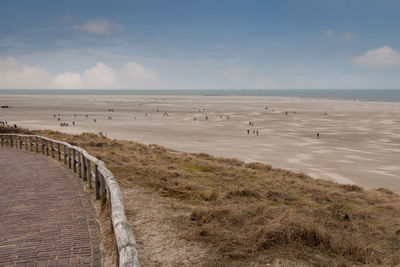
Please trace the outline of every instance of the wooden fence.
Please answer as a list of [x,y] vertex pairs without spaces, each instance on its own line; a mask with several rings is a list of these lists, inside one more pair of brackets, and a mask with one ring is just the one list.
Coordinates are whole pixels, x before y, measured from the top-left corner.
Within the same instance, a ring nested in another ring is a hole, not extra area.
[[85,150],[81,148],[65,142],[54,140],[41,136],[32,135],[4,134],[0,134],[1,146],[9,146],[50,156],[61,161],[76,173],[85,182],[87,182],[90,189],[94,189],[95,198],[101,200],[104,204],[108,197],[110,208],[110,217],[112,229],[115,236],[118,252],[118,256],[119,266],[130,267],[135,267],[140,266],[133,232],[127,221],[121,194],[119,186],[112,173],[106,167],[104,162],[92,156]]

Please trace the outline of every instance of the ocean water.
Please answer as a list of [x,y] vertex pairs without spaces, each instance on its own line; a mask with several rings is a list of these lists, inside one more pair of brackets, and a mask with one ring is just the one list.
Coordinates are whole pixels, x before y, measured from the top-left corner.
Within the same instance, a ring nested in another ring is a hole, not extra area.
[[276,96],[293,97],[318,98],[344,100],[353,100],[354,98],[359,101],[371,101],[394,102],[400,102],[400,89],[161,89],[128,89],[124,90],[116,89],[109,90],[91,89],[80,90],[76,89],[0,89],[0,94],[45,94],[68,95],[195,95],[218,96]]

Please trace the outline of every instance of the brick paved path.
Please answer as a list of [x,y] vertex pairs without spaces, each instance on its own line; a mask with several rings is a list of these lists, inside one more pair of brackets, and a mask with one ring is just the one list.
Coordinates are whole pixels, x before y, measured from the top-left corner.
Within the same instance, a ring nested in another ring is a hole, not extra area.
[[7,147],[0,147],[0,266],[59,266],[63,265],[74,266],[101,266],[99,240],[99,230],[95,218],[95,211],[90,202],[90,197],[88,193],[83,191],[83,187],[78,178],[65,168],[42,155],[31,152],[27,152]]

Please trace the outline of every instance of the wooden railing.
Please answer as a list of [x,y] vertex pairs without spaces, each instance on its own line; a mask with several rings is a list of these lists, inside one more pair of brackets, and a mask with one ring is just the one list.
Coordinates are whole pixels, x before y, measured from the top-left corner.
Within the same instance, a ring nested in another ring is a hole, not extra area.
[[110,208],[111,229],[114,233],[117,245],[119,266],[129,267],[130,266],[135,267],[140,266],[133,232],[127,221],[121,194],[119,186],[112,173],[106,167],[104,162],[92,156],[85,150],[81,148],[65,142],[54,140],[41,136],[32,135],[4,134],[0,134],[1,146],[9,146],[47,155],[62,161],[80,177],[87,183],[90,189],[94,188],[95,199],[99,199],[105,204],[108,197]]

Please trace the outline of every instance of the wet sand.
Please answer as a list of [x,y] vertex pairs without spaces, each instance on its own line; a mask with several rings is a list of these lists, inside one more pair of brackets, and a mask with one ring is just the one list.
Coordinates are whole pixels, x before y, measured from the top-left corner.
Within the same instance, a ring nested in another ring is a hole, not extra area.
[[[36,95],[0,95],[0,105],[8,105],[13,107],[8,109],[0,109],[0,121],[7,120],[11,126],[14,122],[19,126],[34,129],[49,129],[70,133],[93,132],[105,132],[109,138],[133,140],[148,144],[159,144],[169,148],[191,152],[203,152],[218,156],[236,158],[249,162],[258,161],[270,164],[274,167],[284,168],[308,174],[316,178],[330,179],[342,183],[353,183],[369,188],[385,187],[400,193],[400,103],[368,102],[279,97],[207,96],[130,96]],[[69,123],[69,127],[60,127],[61,122]],[[252,132],[258,130],[259,136]]]

